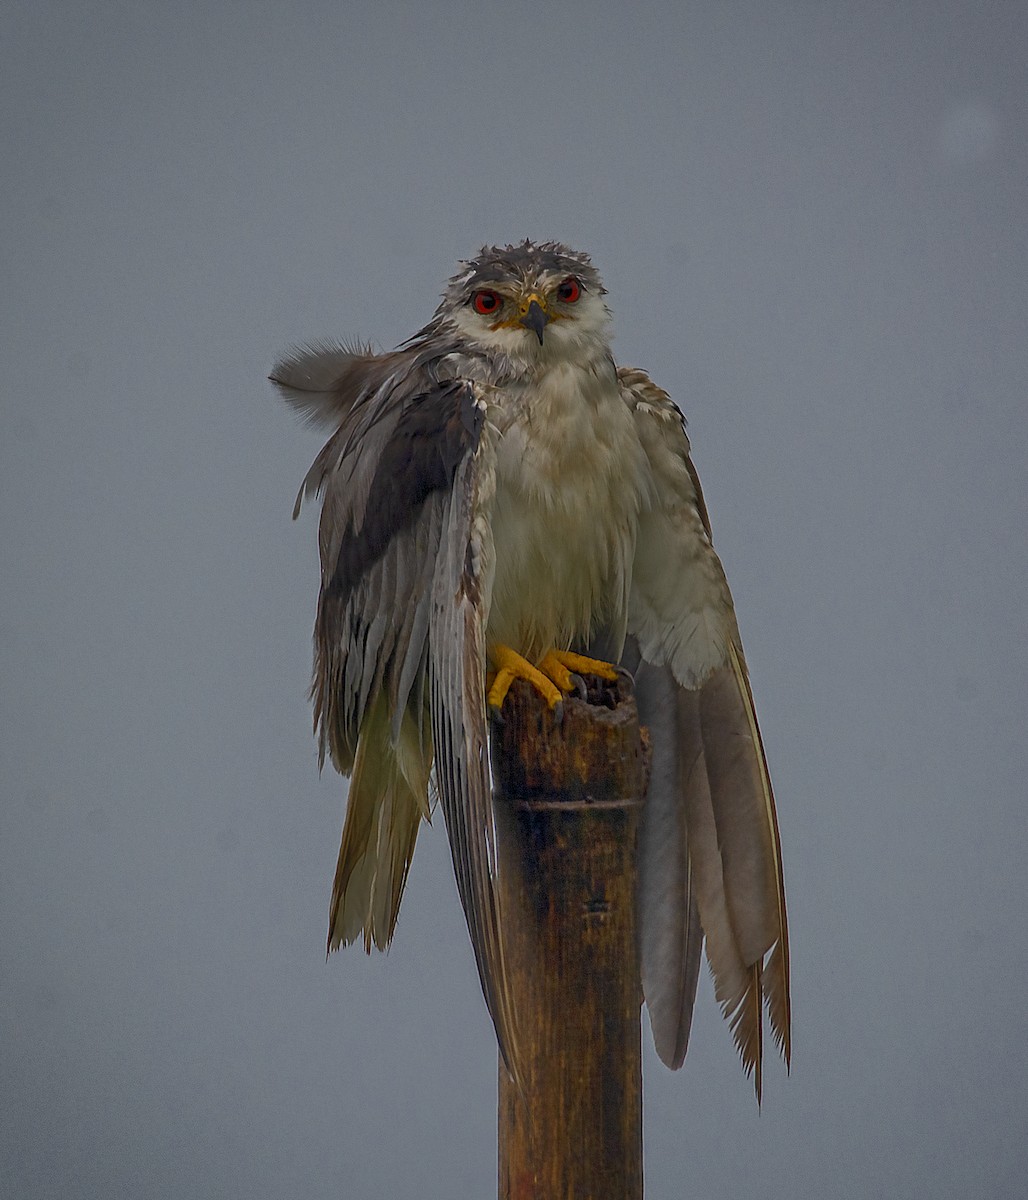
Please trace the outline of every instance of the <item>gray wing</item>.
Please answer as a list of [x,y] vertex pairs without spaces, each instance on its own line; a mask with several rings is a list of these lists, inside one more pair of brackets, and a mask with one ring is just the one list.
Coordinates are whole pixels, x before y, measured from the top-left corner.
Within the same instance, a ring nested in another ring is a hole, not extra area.
[[697,918],[703,934],[717,994],[748,1073],[753,1071],[759,1099],[761,1085],[763,1008],[766,1004],[774,1037],[788,1063],[791,1032],[788,936],[777,817],[731,595],[711,540],[708,520],[681,413],[641,370],[620,369],[619,379],[649,461],[655,500],[640,522],[628,624],[642,660],[637,689],[643,722],[655,725],[654,742],[668,737],[675,750],[659,747],[640,836],[640,951],[643,985],[659,1054],[670,1066],[680,1066],[687,1042],[699,953]]
[[328,752],[341,773],[352,770],[361,728],[377,693],[385,689],[396,729],[415,686],[425,676],[432,582],[457,465],[476,452],[483,418],[471,386],[459,380],[436,381],[414,355],[401,352],[375,357],[338,348],[302,350],[276,366],[271,377],[293,407],[305,415],[314,412],[337,426],[307,474],[297,497],[297,511],[304,499],[324,495],[320,526],[321,586],[315,630],[315,676],[312,690],[322,763]]
[[322,580],[315,631],[314,708],[322,761],[328,751],[340,772],[353,774],[331,908],[329,948],[365,933],[365,944],[384,947],[390,940],[422,810],[432,757],[457,880],[484,992],[505,1061],[516,1077],[516,1038],[504,969],[497,896],[493,886],[494,840],[485,697],[485,627],[491,583],[492,547],[488,512],[493,490],[493,446],[476,386],[462,380],[437,380],[432,356],[422,345],[377,357],[339,347],[304,349],[275,368],[272,378],[297,410],[339,424],[312,467],[297,498],[324,493],[320,537]]

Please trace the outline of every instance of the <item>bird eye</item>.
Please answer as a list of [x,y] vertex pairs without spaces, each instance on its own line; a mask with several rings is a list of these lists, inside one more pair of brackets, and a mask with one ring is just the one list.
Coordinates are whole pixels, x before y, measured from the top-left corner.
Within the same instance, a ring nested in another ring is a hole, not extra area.
[[578,280],[573,277],[569,277],[560,284],[557,289],[557,295],[558,299],[565,303],[573,303],[577,302],[581,294],[581,287]]
[[472,295],[472,304],[476,312],[482,315],[490,315],[498,311],[502,304],[502,298],[494,291],[486,289],[477,291]]

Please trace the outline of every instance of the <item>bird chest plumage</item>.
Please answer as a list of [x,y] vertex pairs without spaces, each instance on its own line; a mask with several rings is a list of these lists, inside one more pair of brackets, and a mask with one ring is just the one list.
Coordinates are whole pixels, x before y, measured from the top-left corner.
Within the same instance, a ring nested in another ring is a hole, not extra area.
[[550,648],[584,644],[601,627],[619,644],[624,635],[639,514],[646,501],[646,471],[639,439],[620,392],[613,363],[603,354],[582,362],[559,361],[494,393],[496,440],[496,488],[492,506],[492,530],[497,561],[488,629],[490,638],[524,647],[529,657],[539,657]]

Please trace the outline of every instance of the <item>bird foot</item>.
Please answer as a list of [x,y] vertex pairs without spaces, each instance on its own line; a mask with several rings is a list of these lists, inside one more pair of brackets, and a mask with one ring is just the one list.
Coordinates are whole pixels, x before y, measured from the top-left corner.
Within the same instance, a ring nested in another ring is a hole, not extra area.
[[618,668],[607,662],[568,651],[559,651],[553,650],[546,655],[539,668],[565,692],[579,688],[575,678],[585,675],[594,675],[612,682],[618,679]]
[[580,676],[588,673],[612,681],[618,679],[618,669],[608,663],[570,652],[550,650],[536,667],[508,646],[497,644],[490,649],[490,657],[497,671],[491,682],[487,697],[488,707],[498,715],[514,679],[524,679],[530,683],[560,720],[563,714],[562,700],[564,694],[574,691],[584,698],[585,689]]

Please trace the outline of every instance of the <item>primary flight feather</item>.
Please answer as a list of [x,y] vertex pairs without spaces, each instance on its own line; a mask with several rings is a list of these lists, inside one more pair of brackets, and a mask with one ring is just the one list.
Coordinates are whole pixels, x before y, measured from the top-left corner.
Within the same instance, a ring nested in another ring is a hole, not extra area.
[[301,486],[298,502],[321,495],[321,586],[316,617],[313,701],[320,754],[351,780],[330,909],[329,949],[361,939],[368,950],[389,945],[433,776],[484,993],[506,1065],[519,1077],[518,1030],[504,967],[503,924],[495,891],[488,711],[500,708],[513,678],[526,678],[554,708],[582,670],[613,676],[612,664],[585,656],[593,646],[634,670],[641,719],[651,730],[654,758],[639,840],[640,971],[658,1055],[676,1068],[686,1051],[703,943],[740,1056],[761,1092],[763,1009],[786,1062],[791,1054],[788,937],[777,818],[731,595],[717,556],[681,413],[642,370],[615,366],[602,281],[588,257],[557,243],[484,248],[451,279],[433,319],[401,348],[381,355],[362,345],[309,345],[284,358],[271,377],[296,411],[333,431]]

